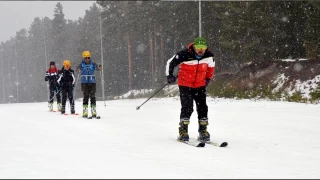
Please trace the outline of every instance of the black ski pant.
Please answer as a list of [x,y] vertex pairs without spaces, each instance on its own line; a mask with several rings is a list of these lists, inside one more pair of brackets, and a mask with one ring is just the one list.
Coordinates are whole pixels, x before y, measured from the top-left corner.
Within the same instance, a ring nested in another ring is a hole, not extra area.
[[49,98],[50,102],[48,103],[53,103],[54,99],[54,95],[56,91],[56,95],[57,103],[61,103],[61,101],[60,90],[55,87],[57,86],[49,86],[50,96],[50,100]]
[[81,84],[81,89],[83,93],[83,105],[88,105],[89,97],[90,97],[91,106],[96,105],[96,99],[95,95],[96,91],[96,84],[90,83],[92,84]]
[[181,107],[180,119],[187,119],[189,120],[193,112],[193,102],[194,100],[196,104],[196,108],[198,115],[198,120],[202,119],[203,118],[207,118],[208,111],[208,107],[206,103],[206,88],[205,86],[197,88],[192,88],[183,86],[179,86],[180,95]]
[[74,105],[73,92],[73,88],[71,87],[62,87],[62,109],[65,110],[66,102],[68,98],[70,103],[71,109],[71,110],[74,109]]

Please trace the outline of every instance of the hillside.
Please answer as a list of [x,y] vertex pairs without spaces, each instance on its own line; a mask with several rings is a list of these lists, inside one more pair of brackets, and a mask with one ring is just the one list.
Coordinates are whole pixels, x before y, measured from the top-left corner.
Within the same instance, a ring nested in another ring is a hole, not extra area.
[[244,65],[236,72],[227,72],[219,73],[214,76],[213,81],[210,85],[209,92],[217,96],[246,97],[250,95],[253,97],[259,97],[259,93],[266,93],[270,95],[278,94],[279,99],[284,98],[285,96],[289,97],[295,95],[295,93],[301,95],[301,98],[307,99],[311,98],[310,93],[315,92],[320,79],[320,60],[312,60],[300,59],[294,60],[278,60],[259,62],[254,62]]

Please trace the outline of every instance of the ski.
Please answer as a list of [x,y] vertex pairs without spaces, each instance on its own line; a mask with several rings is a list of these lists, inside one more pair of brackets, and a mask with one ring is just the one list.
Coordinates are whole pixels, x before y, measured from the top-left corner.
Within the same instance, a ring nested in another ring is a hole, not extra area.
[[[77,113],[74,114],[69,114],[71,115],[80,115]],[[66,113],[62,115],[67,115],[65,116],[70,115]]]
[[207,141],[203,143],[208,144],[219,147],[226,147],[228,144],[228,142],[222,142],[221,144],[219,143],[214,142],[210,141]]
[[218,147],[224,147],[228,146],[228,142],[216,143],[218,142],[210,141],[203,141],[199,140],[199,136],[197,139],[197,140],[203,143],[211,145]]
[[205,143],[203,142],[196,142],[186,141],[182,141],[177,139],[177,141],[191,146],[196,147],[205,147]]
[[100,116],[94,116],[96,117],[92,116],[86,117],[89,119],[94,119],[92,118],[100,119]]

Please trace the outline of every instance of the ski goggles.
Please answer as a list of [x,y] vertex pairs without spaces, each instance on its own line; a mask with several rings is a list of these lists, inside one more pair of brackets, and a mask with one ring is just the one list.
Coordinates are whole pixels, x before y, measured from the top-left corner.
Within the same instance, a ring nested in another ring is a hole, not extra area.
[[200,51],[205,51],[207,48],[207,46],[203,45],[194,45],[195,49],[199,51],[202,50]]

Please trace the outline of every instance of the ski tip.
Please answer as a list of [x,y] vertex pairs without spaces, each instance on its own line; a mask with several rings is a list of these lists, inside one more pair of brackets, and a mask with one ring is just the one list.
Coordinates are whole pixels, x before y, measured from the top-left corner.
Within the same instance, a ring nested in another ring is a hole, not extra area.
[[198,144],[197,147],[205,147],[205,143],[203,142],[202,142]]
[[69,114],[62,114],[66,116]]
[[221,147],[225,147],[229,144],[227,142],[223,142],[220,146]]
[[77,113],[73,114],[76,115],[80,115]]

